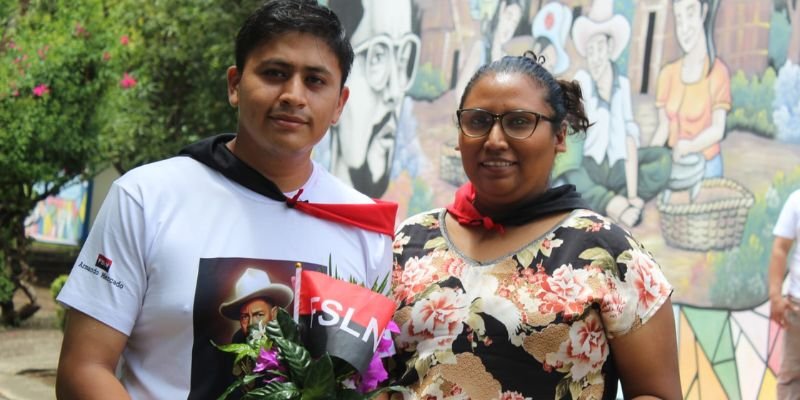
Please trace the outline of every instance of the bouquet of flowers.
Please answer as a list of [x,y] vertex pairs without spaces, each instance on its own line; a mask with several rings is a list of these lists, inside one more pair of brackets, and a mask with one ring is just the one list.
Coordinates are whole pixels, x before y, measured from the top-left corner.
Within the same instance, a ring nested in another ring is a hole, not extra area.
[[296,284],[295,319],[284,309],[279,309],[275,318],[264,325],[261,321],[250,329],[246,343],[217,346],[220,350],[235,354],[234,373],[237,378],[218,399],[227,399],[237,392],[244,399],[368,399],[389,390],[403,390],[396,387],[379,387],[388,377],[382,359],[393,354],[391,332],[399,332],[391,319],[396,303],[379,293],[386,286],[386,281],[371,290],[358,285],[333,278],[323,273],[299,269]]

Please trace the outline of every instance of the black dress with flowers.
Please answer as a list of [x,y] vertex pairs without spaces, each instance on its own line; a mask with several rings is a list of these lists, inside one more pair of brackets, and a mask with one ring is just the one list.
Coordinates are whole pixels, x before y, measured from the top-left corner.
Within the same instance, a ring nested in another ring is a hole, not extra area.
[[512,253],[491,262],[480,263],[465,256],[451,243],[444,227],[445,210],[436,210],[409,218],[399,230],[394,243],[394,280],[393,295],[398,304],[395,320],[401,331],[396,339],[399,382],[412,390],[412,399],[612,399],[616,397],[618,378],[607,339],[626,334],[647,321],[671,295],[671,288],[652,256],[626,231],[599,214],[586,210],[575,210],[552,230]]

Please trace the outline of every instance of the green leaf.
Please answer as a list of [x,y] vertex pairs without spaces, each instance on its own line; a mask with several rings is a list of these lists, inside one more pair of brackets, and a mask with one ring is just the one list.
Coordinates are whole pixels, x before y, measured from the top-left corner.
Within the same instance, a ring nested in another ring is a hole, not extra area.
[[274,343],[279,350],[281,356],[287,363],[289,367],[289,371],[293,381],[301,382],[305,381],[307,371],[311,362],[310,353],[303,346],[285,339],[283,338],[275,338]]
[[301,391],[293,382],[273,382],[265,386],[248,392],[242,399],[263,400],[286,400],[301,399]]
[[298,344],[300,340],[298,325],[285,309],[279,308],[276,318],[269,322],[266,327],[266,331],[269,337],[274,338],[282,338]]
[[333,363],[335,376],[337,381],[340,382],[347,378],[356,372],[355,368],[351,364],[344,360],[340,358],[336,357],[331,357]]
[[381,388],[367,393],[361,398],[372,399],[383,393],[388,392],[395,392],[408,393],[409,389],[404,386],[389,386]]
[[430,249],[445,248],[447,245],[445,238],[440,236],[435,238],[428,241],[424,244],[424,249]]
[[333,399],[337,389],[334,374],[333,363],[329,355],[325,354],[311,364],[303,381],[302,400],[310,400]]

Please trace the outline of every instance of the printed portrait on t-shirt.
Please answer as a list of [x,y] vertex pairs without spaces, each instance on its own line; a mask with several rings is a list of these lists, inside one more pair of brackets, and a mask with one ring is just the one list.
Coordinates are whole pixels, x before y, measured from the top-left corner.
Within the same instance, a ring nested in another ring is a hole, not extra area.
[[[298,262],[281,260],[263,260],[240,258],[200,259],[198,271],[196,294],[194,301],[194,339],[191,364],[191,389],[188,399],[196,398],[201,393],[222,393],[233,381],[233,355],[217,349],[213,344],[245,343],[250,330],[275,318],[279,308],[283,308],[291,314],[294,306],[294,278]],[[302,269],[326,272],[327,268],[321,265],[302,263]]]

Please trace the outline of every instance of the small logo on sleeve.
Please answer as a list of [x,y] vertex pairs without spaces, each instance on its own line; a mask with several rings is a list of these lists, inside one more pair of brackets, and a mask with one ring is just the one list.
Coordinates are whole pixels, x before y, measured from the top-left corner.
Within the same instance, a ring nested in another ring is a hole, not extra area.
[[96,259],[95,266],[97,267],[107,272],[108,272],[111,266],[112,262],[113,261],[109,258],[108,258],[101,254],[98,254],[97,261]]

